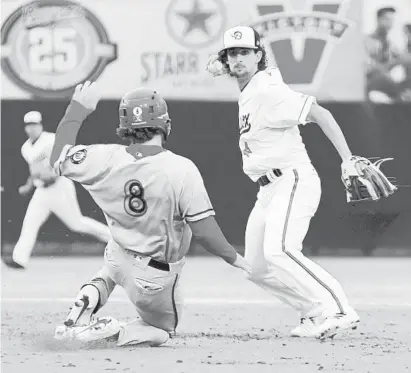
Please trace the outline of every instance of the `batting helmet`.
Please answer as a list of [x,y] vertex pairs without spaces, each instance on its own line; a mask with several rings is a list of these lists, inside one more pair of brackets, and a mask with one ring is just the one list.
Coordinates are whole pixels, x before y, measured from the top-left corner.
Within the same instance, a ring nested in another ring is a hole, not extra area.
[[143,128],[156,128],[162,130],[166,139],[169,135],[171,130],[171,121],[168,114],[167,104],[163,98],[154,90],[146,88],[139,88],[126,94],[122,99],[119,106],[119,110],[120,128],[130,128],[134,129]]

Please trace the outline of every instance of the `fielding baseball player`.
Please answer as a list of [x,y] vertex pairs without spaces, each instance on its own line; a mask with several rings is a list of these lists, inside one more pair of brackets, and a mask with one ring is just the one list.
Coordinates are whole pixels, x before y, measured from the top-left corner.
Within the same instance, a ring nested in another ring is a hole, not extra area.
[[251,280],[301,313],[301,322],[292,332],[292,336],[325,338],[334,336],[340,330],[355,329],[359,321],[358,315],[350,305],[340,284],[328,273],[301,253],[303,240],[308,230],[310,221],[318,207],[321,194],[320,179],[307,154],[298,126],[311,122],[316,122],[333,144],[342,158],[342,178],[346,188],[348,201],[375,199],[392,194],[395,188],[379,169],[379,165],[374,165],[365,158],[353,157],[342,132],[330,112],[319,105],[313,97],[294,91],[284,83],[278,67],[268,68],[266,64],[266,53],[260,42],[260,35],[251,27],[239,26],[227,30],[224,35],[224,48],[216,55],[210,57],[206,70],[215,76],[227,74],[235,78],[241,91],[238,101],[239,113],[240,148],[242,153],[244,172],[260,186],[256,202],[248,221],[245,240],[246,250],[245,258],[252,265]]
[[[155,90],[138,89],[125,95],[122,99],[119,108],[120,126],[117,130],[118,136],[131,144],[127,146],[114,144],[75,146],[76,135],[85,119],[97,107],[98,93],[95,83],[87,83],[77,86],[71,102],[57,130],[51,161],[58,174],[80,183],[90,194],[104,212],[112,237],[106,248],[103,267],[80,291],[64,325],[57,327],[55,337],[61,339],[73,338],[82,341],[90,341],[114,336],[119,346],[148,343],[154,346],[164,343],[175,330],[181,318],[183,302],[180,292],[180,277],[192,234],[212,253],[219,256],[232,265],[249,272],[249,266],[226,240],[214,218],[215,214],[200,174],[193,162],[164,149],[162,145],[170,135],[171,125],[166,103]],[[122,285],[141,318],[128,324],[120,323],[111,317],[93,318],[94,314],[106,303],[116,284]]]
[[41,113],[37,111],[30,111],[24,117],[25,131],[28,137],[21,149],[21,154],[29,166],[30,175],[25,185],[18,187],[20,195],[26,195],[36,188],[26,211],[19,240],[14,248],[11,258],[3,258],[4,262],[10,267],[22,269],[26,267],[36,241],[39,230],[48,218],[50,213],[54,213],[67,227],[73,231],[91,235],[104,242],[108,242],[110,238],[110,233],[107,226],[95,220],[82,215],[78,203],[74,183],[66,178],[58,177],[50,166],[50,157],[55,137],[55,134],[43,130]]

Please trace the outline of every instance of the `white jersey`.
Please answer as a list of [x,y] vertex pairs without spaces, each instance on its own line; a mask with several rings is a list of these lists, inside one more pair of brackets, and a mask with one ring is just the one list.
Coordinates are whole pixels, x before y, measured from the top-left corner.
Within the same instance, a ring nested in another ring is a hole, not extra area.
[[34,143],[29,139],[23,144],[21,149],[21,153],[23,157],[29,166],[30,174],[33,178],[33,182],[36,187],[43,187],[42,175],[53,173],[49,163],[50,158],[55,138],[55,134],[49,132],[43,131],[39,137]]
[[187,222],[200,220],[215,214],[199,171],[192,161],[157,146],[141,145],[135,144],[130,146],[101,144],[87,146],[79,145],[64,151],[55,165],[55,169],[59,174],[82,184],[102,210],[106,218],[113,240],[122,247],[159,260],[171,263],[181,259],[188,251],[192,233]]
[[254,181],[274,168],[281,169],[298,166],[298,164],[311,163],[297,125],[306,123],[306,119],[315,98],[292,90],[288,85],[284,83],[279,68],[270,68],[264,71],[258,71],[241,93],[238,101],[239,107],[240,148],[242,152],[244,172]]

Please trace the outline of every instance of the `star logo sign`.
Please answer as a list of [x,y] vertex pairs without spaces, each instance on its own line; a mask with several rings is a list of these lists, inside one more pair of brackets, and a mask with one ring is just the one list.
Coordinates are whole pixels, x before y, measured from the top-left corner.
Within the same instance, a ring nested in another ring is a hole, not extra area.
[[170,3],[166,12],[166,26],[171,37],[177,42],[185,47],[194,48],[201,48],[213,43],[218,39],[224,30],[226,21],[224,5],[221,0],[172,0]]
[[191,32],[196,29],[203,31],[208,37],[209,31],[206,24],[207,19],[215,15],[215,12],[201,11],[200,7],[199,0],[194,0],[193,7],[189,12],[178,12],[177,15],[181,17],[187,21],[186,27],[183,33],[183,37],[185,37]]

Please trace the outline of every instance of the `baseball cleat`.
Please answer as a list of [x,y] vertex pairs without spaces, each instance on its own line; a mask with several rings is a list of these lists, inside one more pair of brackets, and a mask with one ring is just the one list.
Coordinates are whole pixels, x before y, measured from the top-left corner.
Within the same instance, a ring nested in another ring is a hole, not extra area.
[[27,269],[23,265],[15,261],[12,256],[8,256],[6,257],[2,256],[2,260],[6,266],[7,265],[9,268],[20,269]]
[[354,311],[345,314],[339,313],[332,316],[326,318],[322,324],[318,326],[318,334],[317,338],[323,340],[327,338],[332,338],[336,335],[345,330],[354,330],[358,327],[360,320],[358,314]]
[[115,319],[111,317],[100,317],[92,321],[89,325],[81,326],[69,326],[63,325],[57,326],[55,331],[54,338],[58,340],[73,341],[90,342],[94,341],[103,340],[116,336],[120,330],[120,323]]
[[312,317],[308,318],[302,318],[299,325],[292,330],[290,334],[293,337],[304,337],[308,338],[313,337],[318,337],[319,333],[318,330],[318,326],[315,322],[315,319]]

